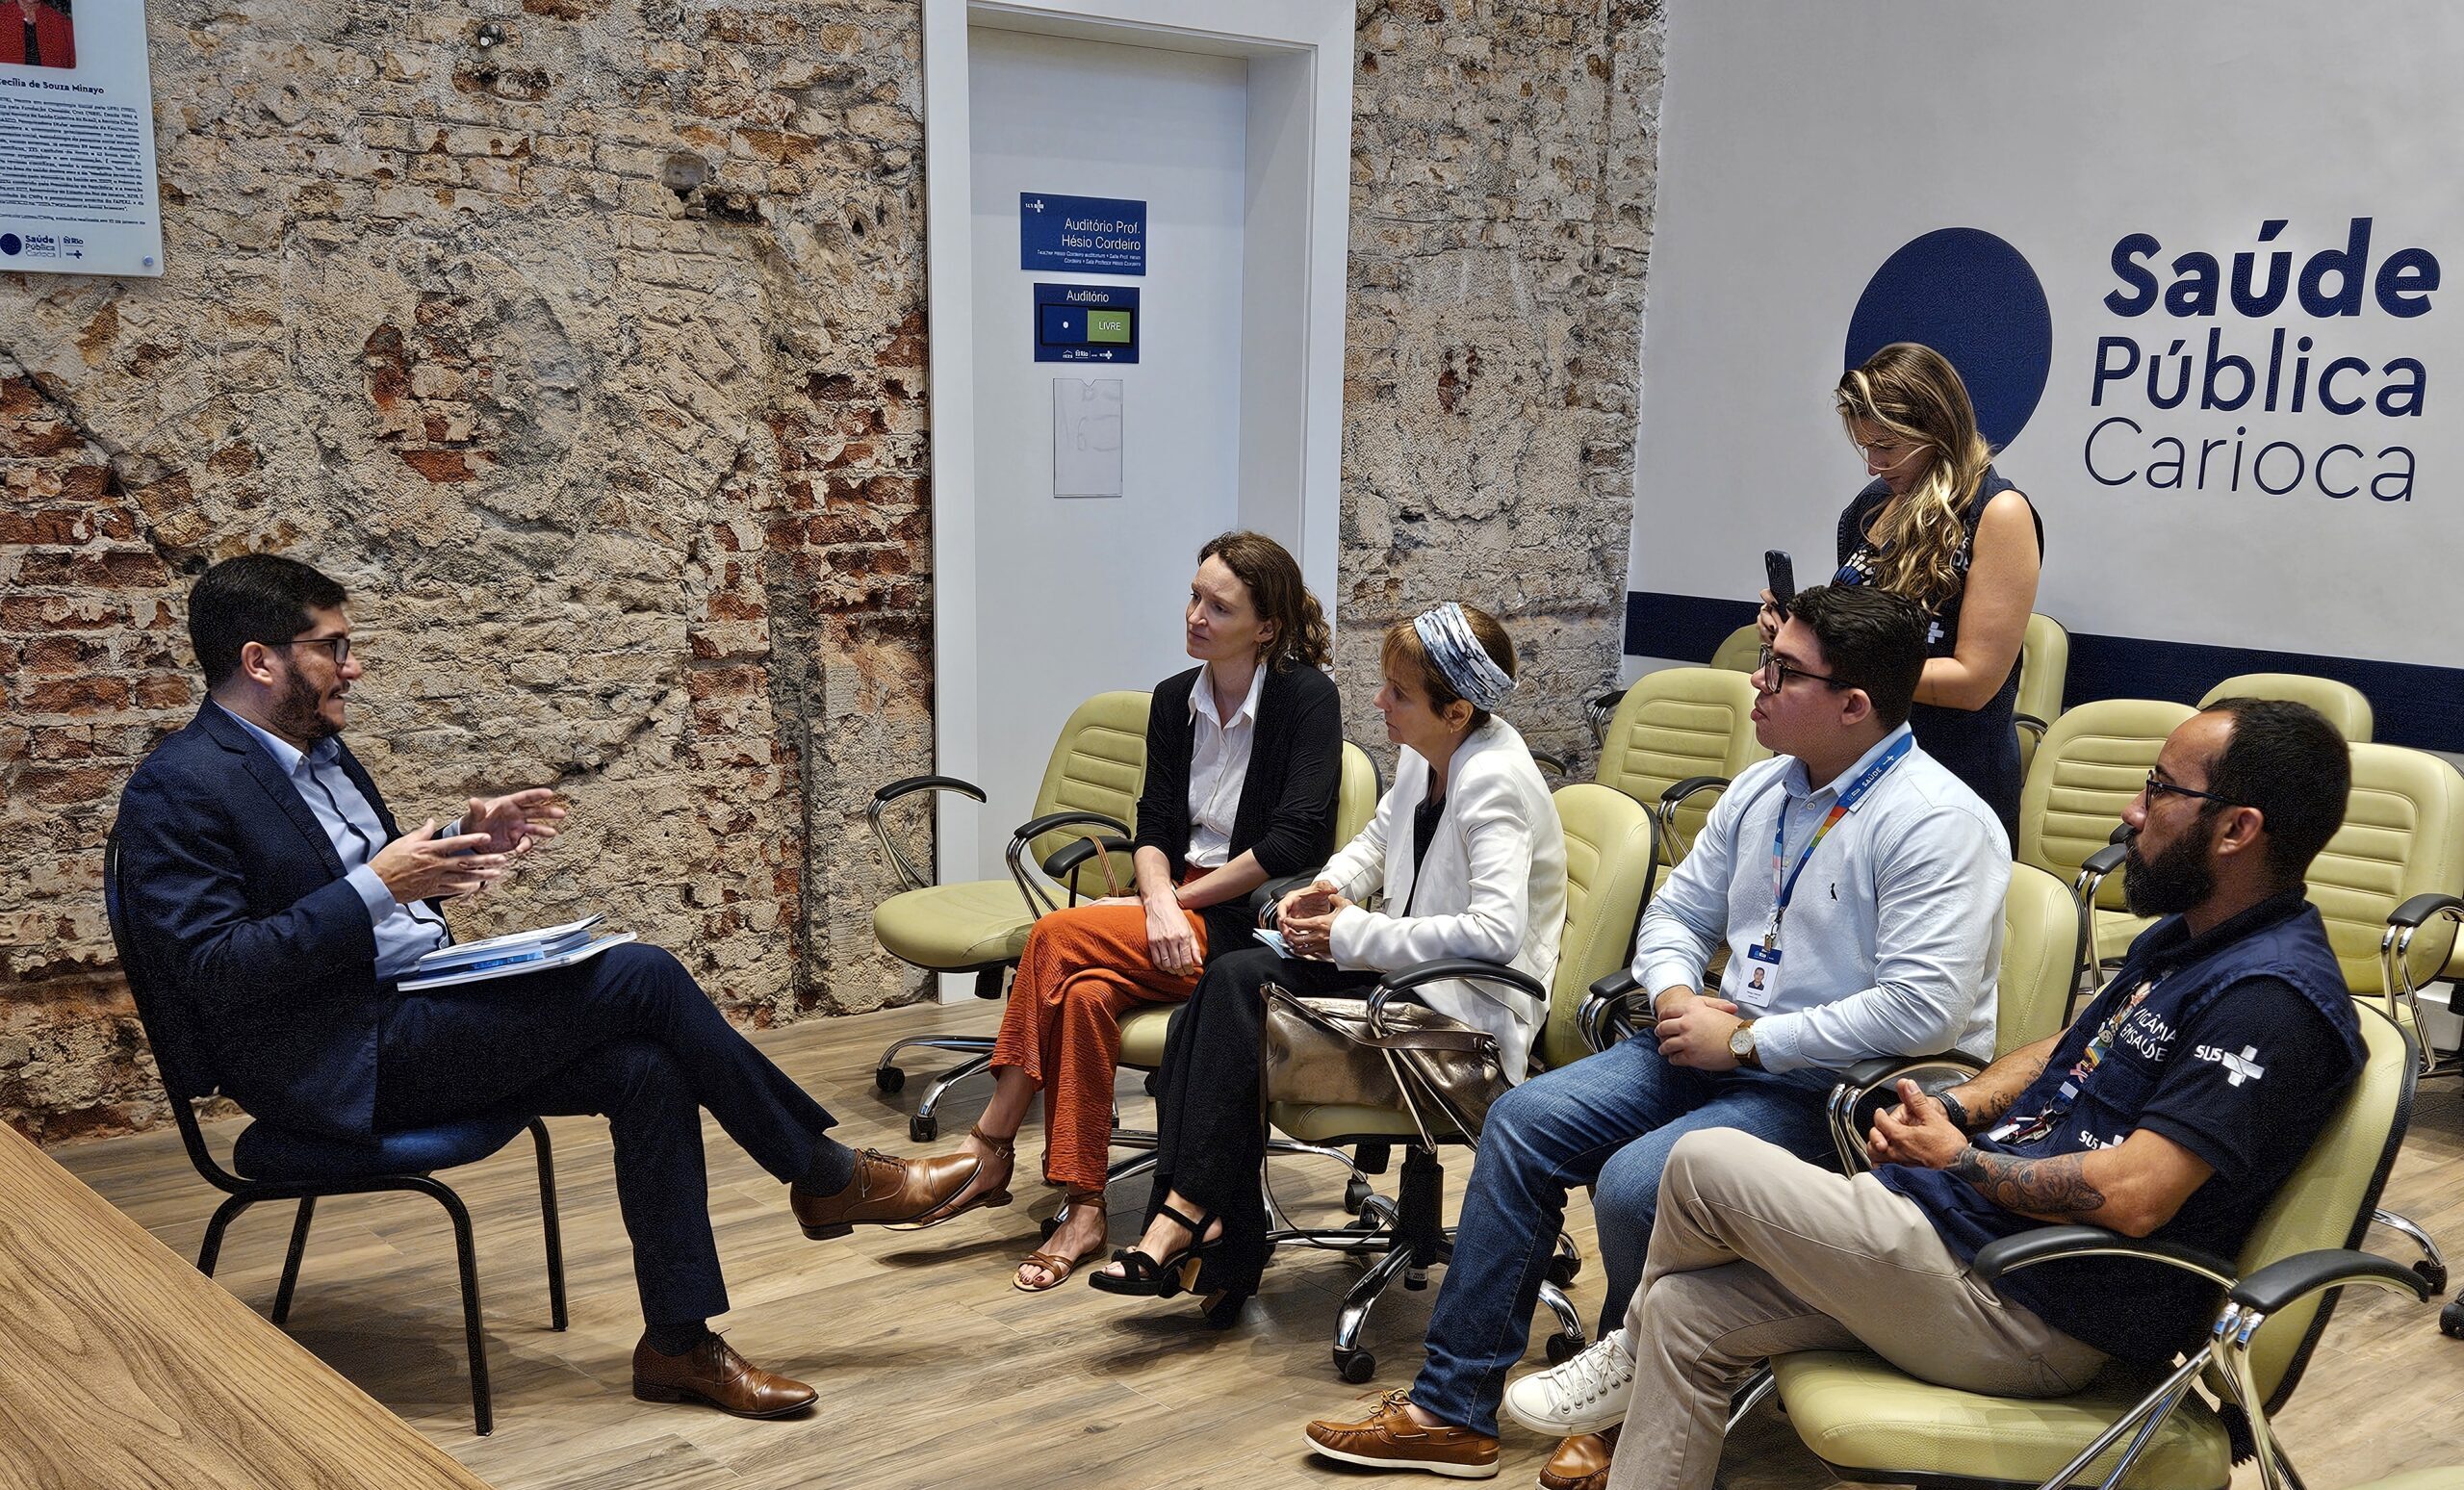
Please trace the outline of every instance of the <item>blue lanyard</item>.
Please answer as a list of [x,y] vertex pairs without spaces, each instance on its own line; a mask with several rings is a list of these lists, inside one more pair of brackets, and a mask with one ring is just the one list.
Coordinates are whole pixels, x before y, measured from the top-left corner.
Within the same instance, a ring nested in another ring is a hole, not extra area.
[[1784,837],[1787,824],[1787,808],[1784,800],[1775,822],[1773,853],[1773,881],[1775,903],[1770,925],[1763,941],[1766,951],[1776,945],[1780,927],[1793,896],[1795,886],[1818,845],[1831,832],[1913,746],[1913,734],[1903,734],[1893,746],[1871,763],[1842,791],[1799,856],[1792,870],[1785,870]]

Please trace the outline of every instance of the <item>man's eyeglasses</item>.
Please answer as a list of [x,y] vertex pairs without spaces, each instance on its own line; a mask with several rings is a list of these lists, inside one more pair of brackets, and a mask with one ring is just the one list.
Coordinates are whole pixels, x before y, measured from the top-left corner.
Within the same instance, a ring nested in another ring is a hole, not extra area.
[[1846,686],[1831,676],[1817,674],[1796,667],[1779,656],[1770,646],[1766,645],[1759,650],[1755,677],[1770,679],[1767,685],[1758,685],[1764,694],[1778,694],[1791,676],[1820,682],[1829,687],[1837,688]]
[[346,634],[334,636],[295,638],[280,645],[287,648],[300,646],[321,646],[330,648],[334,664],[338,669],[347,664],[351,648],[351,638]]
[[2191,788],[2161,780],[2152,769],[2145,778],[2143,792],[2151,806],[2162,796],[2172,795],[2210,802],[2228,807],[2245,807],[2249,805],[2208,791]]

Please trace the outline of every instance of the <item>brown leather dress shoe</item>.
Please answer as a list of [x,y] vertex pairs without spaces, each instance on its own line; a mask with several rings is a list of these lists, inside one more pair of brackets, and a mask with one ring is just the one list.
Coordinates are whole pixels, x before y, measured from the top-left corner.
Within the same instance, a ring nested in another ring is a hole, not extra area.
[[1499,1439],[1451,1426],[1424,1428],[1406,1410],[1407,1389],[1388,1391],[1369,1418],[1355,1422],[1313,1421],[1304,1431],[1314,1452],[1344,1462],[1378,1468],[1416,1471],[1453,1477],[1486,1478],[1499,1473]]
[[637,1345],[632,1361],[634,1397],[644,1400],[675,1403],[696,1398],[735,1416],[757,1419],[776,1418],[798,1412],[813,1403],[817,1394],[808,1385],[754,1366],[725,1343],[721,1336],[714,1334],[683,1356],[665,1356],[653,1349],[646,1338]]
[[1540,1474],[1539,1483],[1543,1490],[1606,1490],[1615,1444],[1622,1425],[1616,1425],[1602,1432],[1572,1436],[1562,1440]]
[[791,1185],[790,1206],[807,1238],[820,1240],[847,1235],[855,1224],[907,1224],[918,1222],[948,1203],[973,1177],[981,1162],[971,1155],[962,1154],[908,1161],[866,1148],[859,1153],[856,1170],[848,1185],[834,1195],[815,1195]]

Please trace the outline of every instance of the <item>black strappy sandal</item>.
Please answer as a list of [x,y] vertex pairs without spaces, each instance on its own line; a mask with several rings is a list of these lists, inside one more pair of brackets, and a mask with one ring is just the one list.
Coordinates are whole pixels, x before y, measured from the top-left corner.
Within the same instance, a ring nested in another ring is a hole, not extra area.
[[1137,1247],[1115,1250],[1112,1260],[1123,1266],[1121,1275],[1099,1271],[1090,1273],[1090,1284],[1099,1291],[1129,1297],[1170,1297],[1194,1288],[1206,1254],[1220,1246],[1225,1237],[1205,1238],[1206,1228],[1218,1220],[1216,1214],[1206,1212],[1195,1221],[1167,1202],[1161,1205],[1160,1212],[1191,1231],[1192,1242],[1159,1261]]

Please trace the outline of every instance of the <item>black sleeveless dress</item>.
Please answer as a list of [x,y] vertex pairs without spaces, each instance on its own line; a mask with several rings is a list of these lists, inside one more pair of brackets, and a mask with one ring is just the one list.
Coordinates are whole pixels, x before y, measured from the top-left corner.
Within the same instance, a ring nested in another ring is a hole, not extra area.
[[[1971,710],[1914,704],[1908,722],[1919,745],[1978,794],[2001,821],[2015,853],[2021,777],[2015,720],[2019,663],[2015,659],[2010,673],[1985,706]],[[1960,583],[1931,614],[1928,657],[1951,656],[1957,645],[1964,586],[1982,513],[1993,498],[2015,487],[1989,466],[1963,513],[1964,534],[1953,563]],[[1878,479],[1860,492],[1840,516],[1836,540],[1839,569],[1835,583],[1870,583],[1881,552],[1866,537],[1867,527],[1891,496],[1886,483]],[[2042,519],[2030,504],[2040,556],[2042,552]]]

